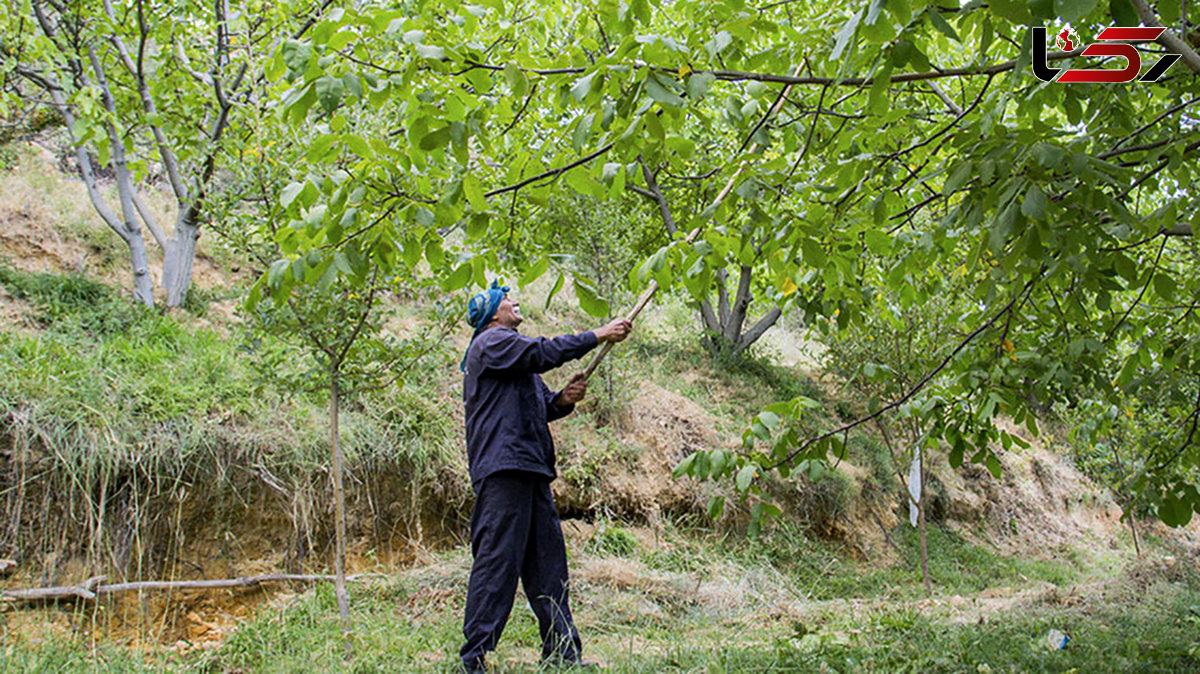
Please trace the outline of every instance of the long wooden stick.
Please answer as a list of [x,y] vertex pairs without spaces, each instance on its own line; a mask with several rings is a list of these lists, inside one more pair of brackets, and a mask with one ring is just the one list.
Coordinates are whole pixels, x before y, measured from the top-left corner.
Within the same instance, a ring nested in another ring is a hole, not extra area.
[[[140,590],[187,589],[212,589],[234,587],[251,587],[266,582],[333,582],[336,577],[331,575],[286,574],[268,574],[228,579],[169,581],[144,581],[110,584],[104,584],[106,576],[95,576],[78,585],[8,590],[0,591],[0,600],[15,602],[37,603],[65,599],[95,600],[101,595]],[[346,577],[347,581],[358,580],[362,573]]]
[[[650,283],[632,310],[626,317],[632,323],[660,288],[657,281],[652,279]],[[715,209],[727,196],[745,167],[748,160],[743,160],[714,201],[706,210],[715,213]],[[614,342],[606,342],[588,365],[583,374],[585,379],[589,379],[613,347]],[[764,123],[776,114],[784,102],[794,85],[789,84],[783,91],[764,119]],[[684,240],[684,243],[690,245],[698,238],[704,223],[702,222],[693,229]],[[752,154],[758,150],[760,145],[756,140],[748,152]],[[792,77],[798,77],[802,70],[803,64],[797,66]]]

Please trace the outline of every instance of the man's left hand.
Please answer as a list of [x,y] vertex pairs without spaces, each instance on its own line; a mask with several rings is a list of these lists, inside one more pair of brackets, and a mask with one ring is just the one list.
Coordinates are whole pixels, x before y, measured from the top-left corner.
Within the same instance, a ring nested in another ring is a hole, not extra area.
[[555,403],[559,405],[569,405],[577,403],[583,400],[586,394],[587,388],[587,379],[583,373],[576,373],[569,381],[556,397]]

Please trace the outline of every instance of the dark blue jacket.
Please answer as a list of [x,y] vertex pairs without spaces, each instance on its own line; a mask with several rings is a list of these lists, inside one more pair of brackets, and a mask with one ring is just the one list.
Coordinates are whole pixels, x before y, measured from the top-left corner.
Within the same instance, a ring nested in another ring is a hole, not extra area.
[[552,402],[557,393],[550,390],[538,375],[581,357],[596,346],[598,341],[593,331],[547,339],[526,337],[509,327],[495,326],[480,333],[468,349],[464,385],[466,439],[470,477],[474,486],[493,473],[503,470],[519,470],[551,478],[556,478],[554,445],[547,423],[572,413],[574,405],[559,406]]

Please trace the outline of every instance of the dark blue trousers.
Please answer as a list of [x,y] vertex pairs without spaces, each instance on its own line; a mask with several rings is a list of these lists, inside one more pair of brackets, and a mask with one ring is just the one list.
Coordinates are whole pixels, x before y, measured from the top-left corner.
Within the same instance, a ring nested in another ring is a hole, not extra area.
[[581,644],[569,610],[568,573],[565,546],[548,479],[534,474],[505,470],[488,476],[478,485],[471,525],[471,538],[474,560],[469,581],[463,631],[466,640],[459,653],[466,668],[481,666],[485,653],[495,649],[511,612],[519,577],[538,621],[542,644],[542,657],[578,661]]

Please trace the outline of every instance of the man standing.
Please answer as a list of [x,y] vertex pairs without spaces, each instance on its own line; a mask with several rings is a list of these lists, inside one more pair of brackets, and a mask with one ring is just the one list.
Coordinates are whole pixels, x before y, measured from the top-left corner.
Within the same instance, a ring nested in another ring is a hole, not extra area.
[[627,337],[633,325],[621,318],[593,331],[547,339],[523,337],[516,329],[523,320],[517,303],[507,296],[508,288],[495,284],[471,299],[467,317],[475,332],[463,361],[466,435],[470,477],[476,498],[471,524],[471,540],[474,559],[469,582],[463,630],[466,641],[459,652],[466,672],[484,672],[484,655],[496,647],[513,605],[518,577],[538,621],[544,661],[565,665],[579,664],[581,644],[570,613],[565,545],[549,484],[556,476],[554,447],[547,423],[570,414],[586,392],[586,378],[577,373],[560,392],[551,392],[538,375],[584,355],[602,341],[619,342]]

